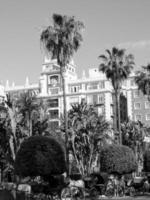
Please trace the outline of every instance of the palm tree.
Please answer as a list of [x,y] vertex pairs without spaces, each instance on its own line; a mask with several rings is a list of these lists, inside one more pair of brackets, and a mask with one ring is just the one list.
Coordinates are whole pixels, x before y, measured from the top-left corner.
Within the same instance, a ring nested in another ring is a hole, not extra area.
[[18,112],[19,113],[21,114],[23,118],[22,118],[24,122],[27,126],[29,133],[28,137],[29,136],[32,136],[32,122],[34,114],[34,113],[38,113],[39,109],[39,107],[36,97],[31,94],[30,91],[26,91],[26,92],[21,93],[19,99],[17,100]]
[[142,69],[143,69],[142,71],[138,71],[136,72],[135,81],[138,86],[138,88],[141,92],[142,91],[143,94],[148,96],[148,100],[150,101],[150,64],[147,64],[147,66],[143,66]]
[[56,14],[54,14],[53,17],[53,26],[48,26],[41,34],[41,41],[46,52],[46,53],[52,57],[52,59],[57,59],[57,62],[60,67],[60,73],[62,81],[63,98],[64,106],[65,129],[65,135],[66,151],[66,155],[67,163],[69,163],[68,160],[68,150],[67,152],[68,146],[67,148],[68,144],[67,123],[67,119],[66,102],[65,81],[64,74],[66,65],[69,63],[72,58],[74,53],[77,51],[80,46],[82,39],[81,30],[82,30],[84,26],[82,22],[78,21],[76,21],[74,17],[69,17],[65,15],[64,16]]
[[[147,129],[139,120],[138,122],[132,121],[128,121],[122,124],[121,125],[122,137],[122,141],[123,145],[125,145],[131,148],[134,152],[136,160],[138,164],[138,167],[143,165],[143,154],[145,150],[145,144],[144,139],[147,133]],[[139,168],[137,168],[137,172],[139,175]]]
[[13,97],[9,92],[7,95],[7,97],[5,102],[7,110],[7,114],[8,116],[6,118],[7,121],[7,118],[10,119],[10,123],[11,129],[12,135],[11,133],[9,144],[10,142],[11,155],[12,153],[13,160],[15,160],[16,153],[17,139],[16,132],[18,119],[16,109],[16,99],[14,98]]
[[92,172],[92,164],[97,162],[98,157],[98,153],[102,144],[106,144],[108,139],[110,139],[108,133],[109,126],[108,122],[106,122],[103,116],[99,115],[98,114],[95,109],[94,106],[90,106],[85,103],[81,102],[80,104],[73,104],[71,110],[69,110],[68,115],[68,128],[70,147],[71,152],[72,152],[76,162],[79,171],[83,176],[88,175]]
[[132,54],[125,55],[125,49],[119,49],[115,47],[113,47],[111,51],[107,49],[107,51],[106,49],[107,55],[100,55],[99,58],[103,60],[102,61],[99,66],[99,70],[106,74],[107,80],[108,78],[111,82],[114,90],[115,100],[115,127],[117,132],[118,130],[119,134],[119,139],[121,144],[122,142],[122,140],[120,128],[120,94],[122,83],[125,79],[127,79],[130,74],[134,64],[134,58]]

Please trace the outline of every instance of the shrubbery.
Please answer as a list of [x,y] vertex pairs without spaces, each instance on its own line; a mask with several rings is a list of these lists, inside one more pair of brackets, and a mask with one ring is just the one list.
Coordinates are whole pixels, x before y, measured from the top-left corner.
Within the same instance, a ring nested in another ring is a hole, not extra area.
[[108,145],[102,149],[100,156],[101,171],[104,172],[110,173],[125,174],[130,173],[136,170],[136,162],[135,157],[133,152],[129,147],[121,145],[116,145],[112,144],[114,145]]
[[150,172],[150,150],[147,150],[144,155],[144,171],[146,172]]
[[25,140],[22,144],[17,154],[15,162],[15,173],[20,176],[22,177],[31,176],[31,177],[36,176],[41,176],[45,177],[50,175],[53,174],[60,174],[66,171],[66,167],[64,151],[60,145],[55,139],[51,137],[41,136],[34,136]]

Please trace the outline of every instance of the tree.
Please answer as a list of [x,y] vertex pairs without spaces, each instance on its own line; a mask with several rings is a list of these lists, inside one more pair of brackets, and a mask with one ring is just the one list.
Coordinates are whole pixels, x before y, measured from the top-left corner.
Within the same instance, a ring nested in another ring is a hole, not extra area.
[[146,150],[146,152],[144,154],[144,171],[146,172],[150,172],[150,149]]
[[27,126],[28,130],[29,136],[32,136],[32,123],[34,114],[38,113],[39,107],[39,105],[37,101],[36,96],[32,95],[33,94],[29,91],[27,91],[22,93],[21,92],[20,96],[17,101],[18,113],[22,115],[24,123]]
[[129,147],[121,145],[116,145],[112,144],[114,145],[108,145],[103,148],[101,152],[100,157],[101,170],[102,172],[106,172],[111,174],[115,173],[121,175],[130,173],[135,171],[136,169],[136,162],[135,157],[133,151]]
[[27,139],[22,143],[20,148],[17,154],[15,162],[15,173],[21,177],[25,177],[29,176],[31,177],[40,176],[45,177],[56,174],[61,174],[65,172],[66,170],[66,165],[64,152],[61,146],[55,139],[51,137],[41,136],[32,136]]
[[68,143],[67,124],[67,120],[66,101],[65,80],[64,74],[65,70],[65,68],[72,58],[74,54],[78,49],[80,46],[82,39],[81,31],[83,27],[84,27],[82,22],[78,21],[76,21],[74,17],[62,16],[63,15],[54,14],[53,17],[53,26],[49,26],[44,30],[43,31],[41,35],[41,41],[46,51],[52,58],[53,59],[57,59],[57,62],[60,67],[60,73],[62,81],[63,98],[64,106],[65,129],[66,145],[66,158],[68,162]]
[[[21,97],[19,96],[14,96],[14,94],[8,93],[7,96],[5,103],[0,105],[0,114],[1,112],[0,121],[0,130],[1,134],[0,139],[0,154],[1,162],[0,166],[3,173],[3,177],[7,177],[8,172],[11,171],[13,172],[14,167],[14,163],[16,156],[16,154],[18,151],[22,142],[23,142],[25,138],[29,137],[28,117],[27,119],[26,117],[26,113],[28,109],[30,110],[31,105],[25,102],[23,97],[22,99],[23,93]],[[34,134],[41,134],[46,130],[48,125],[46,115],[44,111],[42,113],[42,102],[38,108],[38,103],[34,104],[36,102],[32,102],[33,99],[36,100],[35,98],[30,98],[29,96],[31,104],[33,105],[32,108],[36,108],[36,113],[32,114],[32,128],[34,132]],[[26,93],[23,95],[25,96],[28,94]],[[26,111],[25,107],[27,107]]]
[[[133,151],[135,155],[136,161],[138,163],[138,167],[144,167],[143,166],[143,155],[145,148],[145,146],[144,139],[147,131],[143,124],[140,122],[129,121],[122,124],[121,125],[122,136],[123,140],[122,141],[123,145],[125,145],[131,148]],[[139,168],[137,169],[137,173],[140,173]]]
[[138,88],[141,92],[142,91],[143,94],[148,96],[148,100],[150,101],[150,64],[147,64],[147,66],[143,66],[142,69],[142,71],[138,71],[136,72],[135,81],[138,86]]
[[[44,135],[44,132],[48,130],[48,128],[49,122],[48,124],[49,118],[48,113],[47,111],[48,107],[46,102],[42,100],[41,99],[38,103],[37,112],[33,113],[35,114],[33,117],[32,129],[32,133],[33,137],[35,135]],[[48,133],[49,135],[49,130]]]
[[86,176],[90,174],[92,172],[92,168],[93,164],[97,165],[97,156],[101,146],[105,143],[107,143],[107,139],[110,139],[108,133],[109,125],[101,115],[99,116],[94,107],[95,106],[88,106],[86,103],[82,102],[79,104],[73,104],[71,109],[68,113],[68,128],[70,149],[74,157],[79,171],[82,175],[82,176]]
[[16,130],[18,121],[20,121],[20,117],[17,117],[16,106],[16,99],[14,98],[13,97],[9,92],[6,97],[7,97],[5,103],[4,108],[6,104],[6,112],[7,114],[5,120],[10,122],[9,124],[9,128],[10,129],[6,128],[6,131],[10,130],[11,128],[11,131],[9,131],[13,134],[10,135],[10,147],[13,160],[14,162],[15,158],[15,157],[17,149],[17,143]]
[[115,123],[116,129],[119,133],[120,141],[120,145],[122,142],[122,140],[120,128],[120,93],[122,85],[122,82],[127,79],[130,74],[132,69],[133,69],[134,61],[133,55],[131,54],[126,55],[125,53],[125,49],[119,49],[115,47],[113,47],[111,51],[107,49],[106,51],[107,55],[100,55],[99,58],[103,60],[102,61],[99,66],[99,70],[106,74],[107,79],[111,81],[114,90],[115,100]]
[[1,181],[4,181],[5,178],[5,181],[9,171],[13,170],[13,159],[12,148],[11,148],[12,146],[10,142],[11,140],[12,132],[10,124],[10,121],[8,117],[4,118],[0,118],[0,166],[1,172],[0,177],[1,175]]

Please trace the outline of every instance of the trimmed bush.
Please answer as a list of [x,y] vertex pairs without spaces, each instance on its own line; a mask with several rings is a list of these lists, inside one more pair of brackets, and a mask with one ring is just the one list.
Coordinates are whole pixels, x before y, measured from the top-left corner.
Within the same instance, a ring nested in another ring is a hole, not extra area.
[[104,172],[110,173],[124,174],[130,173],[136,170],[136,160],[133,152],[129,147],[121,145],[116,145],[112,144],[114,145],[109,145],[103,148],[101,152],[100,157],[101,171]]
[[66,171],[66,167],[64,151],[60,145],[55,139],[51,137],[41,136],[32,136],[23,142],[17,154],[15,162],[15,173],[20,176],[23,177],[29,176],[33,177],[36,176],[40,176],[47,177],[53,174],[61,174]]
[[147,150],[144,155],[144,167],[143,165],[144,168],[145,173],[146,172],[150,172],[150,150]]

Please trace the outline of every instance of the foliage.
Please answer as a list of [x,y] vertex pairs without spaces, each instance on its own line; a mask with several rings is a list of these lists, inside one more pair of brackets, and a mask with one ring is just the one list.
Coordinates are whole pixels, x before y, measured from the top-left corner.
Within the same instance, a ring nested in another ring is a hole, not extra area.
[[48,128],[49,122],[48,124],[49,119],[47,111],[48,107],[47,103],[45,101],[41,100],[38,103],[38,112],[35,113],[35,111],[32,119],[32,135],[44,135],[44,133]]
[[39,106],[36,96],[34,96],[30,91],[26,91],[22,93],[21,93],[18,99],[17,100],[18,115],[19,113],[22,117],[22,123],[24,123],[24,124],[28,130],[29,136],[32,136],[32,123],[34,115],[37,115],[39,108]]
[[150,149],[148,149],[144,154],[144,171],[146,172],[150,172]]
[[126,122],[122,124],[121,125],[122,134],[123,140],[123,145],[129,146],[131,148],[135,151],[135,149],[136,145],[139,150],[140,150],[140,146],[141,148],[144,144],[143,145],[145,133],[146,129],[143,124],[139,121],[135,122],[136,121],[129,121],[127,122]]
[[148,100],[150,100],[150,64],[146,65],[148,66],[143,66],[142,69],[142,71],[138,71],[136,72],[135,81],[138,86],[139,90],[143,92],[143,94],[148,96]]
[[22,177],[30,176],[32,177],[37,176],[41,176],[43,177],[48,176],[52,174],[59,174],[63,173],[66,169],[64,152],[62,148],[58,142],[53,138],[52,137],[40,136],[32,136],[27,139],[22,143],[20,148],[17,154],[15,162],[15,170],[16,174]]
[[[121,124],[122,135],[123,141],[123,145],[125,145],[131,148],[133,151],[135,155],[136,160],[138,164],[138,166],[143,166],[143,155],[145,148],[145,146],[144,139],[147,133],[147,129],[140,121],[136,122],[132,121],[128,121],[128,122]],[[136,172],[139,173],[139,171]]]
[[[27,117],[25,120],[25,114],[29,108],[24,108],[29,106],[29,104],[25,104],[22,102],[22,98],[18,95],[16,96],[11,93],[7,94],[7,98],[5,104],[1,104],[0,109],[1,116],[0,121],[0,133],[1,131],[0,139],[0,156],[1,160],[0,167],[2,171],[2,175],[4,179],[6,177],[8,172],[13,170],[14,161],[16,157],[16,154],[21,144],[25,138],[29,137],[29,129],[27,125],[28,124],[27,119]],[[36,116],[32,114],[32,126],[33,132],[34,130],[36,134],[41,134],[47,127],[47,119],[45,113],[46,112],[41,112],[42,107],[41,105],[39,110],[37,105],[36,110]],[[32,99],[29,95],[30,101],[30,103],[33,98]],[[23,92],[22,94],[21,92],[21,96],[23,96]],[[26,95],[27,97],[27,92],[24,96]]]
[[126,55],[125,53],[125,49],[118,49],[115,47],[113,47],[111,51],[107,49],[106,51],[108,55],[109,56],[101,55],[98,57],[103,60],[99,67],[100,71],[101,71],[106,74],[106,77],[110,80],[115,91],[119,91],[122,85],[122,82],[126,79],[127,79],[133,68],[134,63],[133,60],[134,59],[132,54]]
[[72,108],[68,113],[68,127],[70,150],[72,153],[74,157],[79,171],[83,176],[91,173],[93,163],[96,162],[97,156],[97,152],[99,151],[99,147],[103,144],[106,143],[107,139],[109,139],[109,134],[108,136],[107,131],[109,127],[109,125],[102,116],[99,116],[93,106],[88,106],[86,103],[82,102],[79,104],[74,104],[73,103]]
[[110,173],[125,174],[130,173],[136,170],[136,162],[135,157],[133,152],[129,147],[121,145],[116,145],[112,144],[114,145],[108,145],[103,148],[101,152],[100,157],[101,171],[104,172]]
[[45,51],[52,59],[56,59],[58,64],[60,68],[60,71],[63,95],[63,101],[65,125],[65,139],[66,155],[67,163],[69,162],[68,153],[68,147],[67,118],[66,99],[65,82],[64,73],[66,69],[65,68],[70,62],[74,54],[78,49],[79,48],[82,41],[82,37],[81,32],[84,26],[82,22],[78,21],[76,21],[74,17],[70,17],[65,15],[64,16],[56,14],[54,14],[53,17],[53,26],[49,26],[44,30],[42,31],[40,39],[43,45]]
[[39,119],[38,119],[33,123],[32,130],[32,135],[43,135],[44,131],[48,128],[48,118],[44,119],[42,121]]
[[13,170],[13,158],[11,150],[11,139],[12,133],[10,127],[10,123],[8,119],[8,118],[6,119],[0,119],[0,134],[1,132],[0,137],[0,166],[2,178],[2,182],[7,176],[8,172]]
[[53,26],[49,26],[44,30],[42,31],[41,36],[41,41],[45,50],[45,52],[53,58],[51,59],[57,59],[58,65],[60,65],[60,67],[64,67],[65,66],[69,63],[72,58],[73,54],[77,51],[80,46],[82,39],[81,31],[84,26],[82,22],[78,21],[76,21],[74,17],[70,17],[65,15],[64,16],[56,14],[54,14],[53,17]]
[[99,70],[106,74],[107,79],[111,81],[114,90],[115,98],[115,105],[116,109],[115,114],[116,114],[115,119],[115,129],[119,131],[120,137],[120,142],[122,142],[121,134],[120,129],[120,106],[119,108],[120,102],[120,92],[122,85],[123,81],[127,79],[131,72],[133,68],[134,64],[134,59],[132,54],[126,55],[125,53],[125,49],[119,49],[115,47],[113,47],[111,51],[107,49],[106,51],[107,55],[101,55],[98,57],[102,60],[99,66]]

